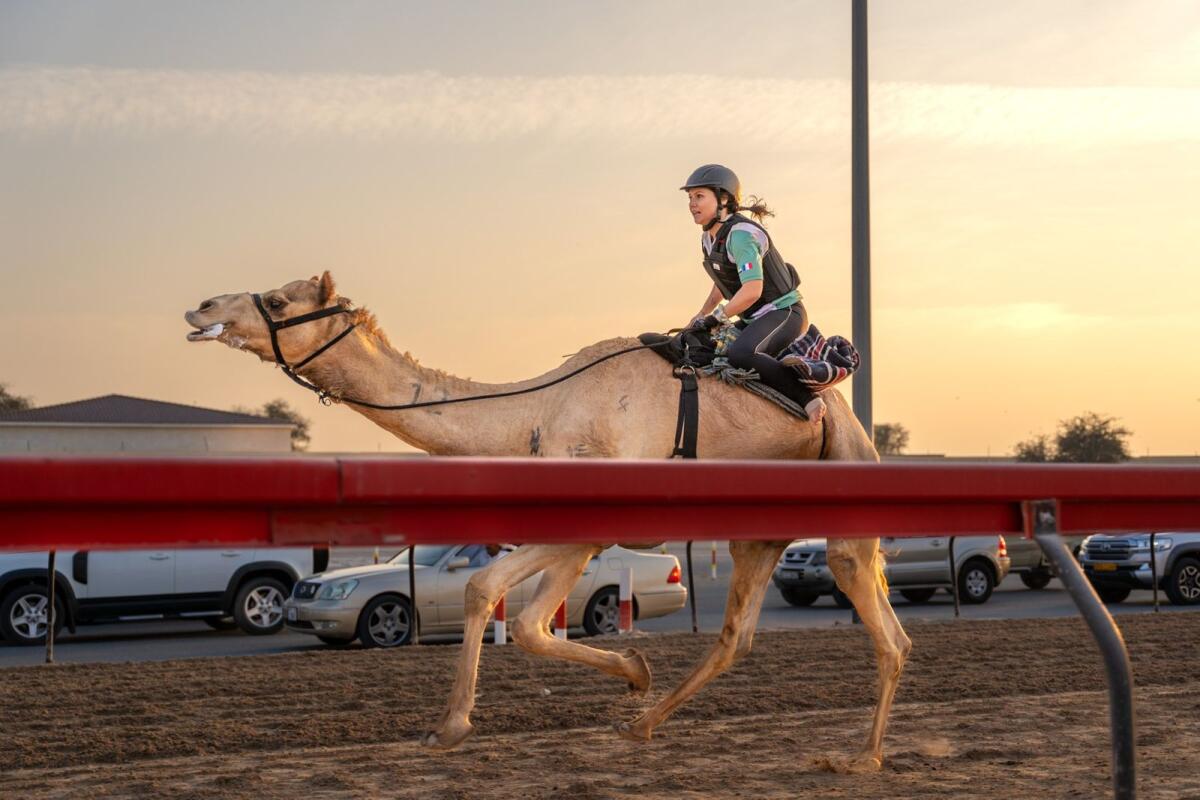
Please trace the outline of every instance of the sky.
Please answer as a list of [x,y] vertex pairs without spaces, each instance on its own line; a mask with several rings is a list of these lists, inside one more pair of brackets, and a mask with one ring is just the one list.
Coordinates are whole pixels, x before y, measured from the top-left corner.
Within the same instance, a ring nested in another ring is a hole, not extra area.
[[[346,408],[324,408],[276,369],[219,345],[188,344],[182,314],[215,294],[265,290],[330,269],[341,293],[374,310],[396,347],[462,377],[501,382],[535,377],[588,343],[685,324],[708,292],[680,183],[700,163],[726,163],[777,212],[768,229],[785,258],[797,266],[810,319],[826,334],[850,335],[850,3],[759,1],[736,12],[717,2],[142,2],[4,2],[0,14],[0,383],[44,406],[113,392],[224,409],[284,398],[312,421],[312,451],[403,451],[407,446]],[[891,0],[870,4],[870,94],[874,421],[904,424],[912,453],[999,455],[1089,410],[1120,419],[1135,455],[1200,453],[1200,58],[1200,5],[1191,0],[1009,0]]]

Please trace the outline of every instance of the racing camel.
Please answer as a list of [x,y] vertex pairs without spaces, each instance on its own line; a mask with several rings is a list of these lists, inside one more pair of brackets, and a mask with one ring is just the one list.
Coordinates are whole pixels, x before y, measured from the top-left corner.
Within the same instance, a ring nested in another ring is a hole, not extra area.
[[[521,456],[663,459],[670,455],[675,433],[678,383],[660,357],[646,349],[613,358],[554,386],[518,396],[397,411],[351,407],[407,443],[432,455]],[[335,400],[345,396],[381,405],[497,393],[539,386],[605,356],[638,344],[634,339],[610,339],[585,348],[557,368],[533,380],[503,385],[477,383],[420,365],[415,358],[392,347],[371,313],[338,296],[329,272],[320,277],[295,281],[268,292],[219,295],[186,313],[190,341],[219,341],[285,367]],[[547,632],[550,618],[580,576],[590,558],[612,543],[528,544],[477,572],[466,586],[464,641],[448,703],[435,728],[421,739],[426,747],[452,749],[474,732],[469,717],[473,708],[482,636],[497,600],[510,588],[539,571],[545,572],[534,596],[512,626],[513,641],[530,652],[588,664],[628,682],[632,691],[648,691],[652,673],[639,651],[610,652],[554,637]],[[697,452],[704,459],[818,459],[825,440],[825,459],[877,462],[878,454],[839,392],[827,389],[826,429],[789,415],[761,397],[718,380],[701,380],[699,389],[706,415],[699,433]],[[828,562],[839,588],[851,599],[873,641],[879,672],[878,701],[869,735],[860,753],[821,759],[827,769],[854,773],[881,769],[883,739],[890,708],[911,644],[889,602],[877,539],[829,539]],[[682,703],[750,650],[758,615],[774,567],[788,541],[731,541],[734,566],[722,631],[713,648],[678,687],[631,722],[618,724],[619,735],[642,742]]]

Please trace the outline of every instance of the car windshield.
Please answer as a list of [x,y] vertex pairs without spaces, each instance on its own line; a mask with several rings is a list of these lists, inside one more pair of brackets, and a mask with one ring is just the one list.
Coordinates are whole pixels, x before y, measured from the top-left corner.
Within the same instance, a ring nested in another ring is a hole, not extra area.
[[[429,567],[437,564],[446,553],[455,546],[445,546],[416,545],[415,549],[414,558],[416,565]],[[409,559],[409,548],[404,548],[391,559],[388,563],[401,564],[407,564]]]

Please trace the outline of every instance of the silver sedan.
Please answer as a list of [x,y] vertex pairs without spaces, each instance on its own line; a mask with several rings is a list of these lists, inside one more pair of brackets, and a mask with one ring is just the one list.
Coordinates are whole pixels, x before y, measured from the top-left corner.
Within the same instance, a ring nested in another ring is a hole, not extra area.
[[[407,644],[412,632],[413,609],[409,591],[409,553],[406,548],[385,563],[345,568],[322,573],[297,583],[284,606],[286,626],[294,631],[312,634],[329,645],[343,645],[358,639],[367,647],[387,647]],[[568,627],[581,627],[589,634],[616,633],[619,614],[618,591],[621,570],[633,567],[633,606],[635,620],[664,616],[684,607],[688,594],[680,579],[680,564],[674,555],[629,550],[614,545],[591,560],[567,600]],[[443,546],[417,546],[414,553],[417,612],[421,634],[462,634],[464,620],[464,593],[468,579],[491,560],[487,547],[479,544]],[[506,597],[506,616],[514,619],[532,597],[542,574],[537,573],[512,589]],[[502,557],[514,548],[504,545],[494,557]]]

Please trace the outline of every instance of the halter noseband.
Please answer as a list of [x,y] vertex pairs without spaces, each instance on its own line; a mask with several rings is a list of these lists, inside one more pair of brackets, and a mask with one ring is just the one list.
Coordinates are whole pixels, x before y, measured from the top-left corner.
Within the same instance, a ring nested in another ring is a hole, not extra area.
[[352,310],[339,306],[325,308],[278,322],[271,318],[259,294],[255,293],[251,295],[256,307],[267,324],[276,361],[288,376],[301,385],[316,391],[324,402],[325,392],[305,381],[295,374],[295,370],[300,369],[341,340],[357,327],[357,323],[352,323],[344,330],[328,342],[294,365],[289,365],[283,356],[278,342],[277,331],[338,314],[348,313]]

